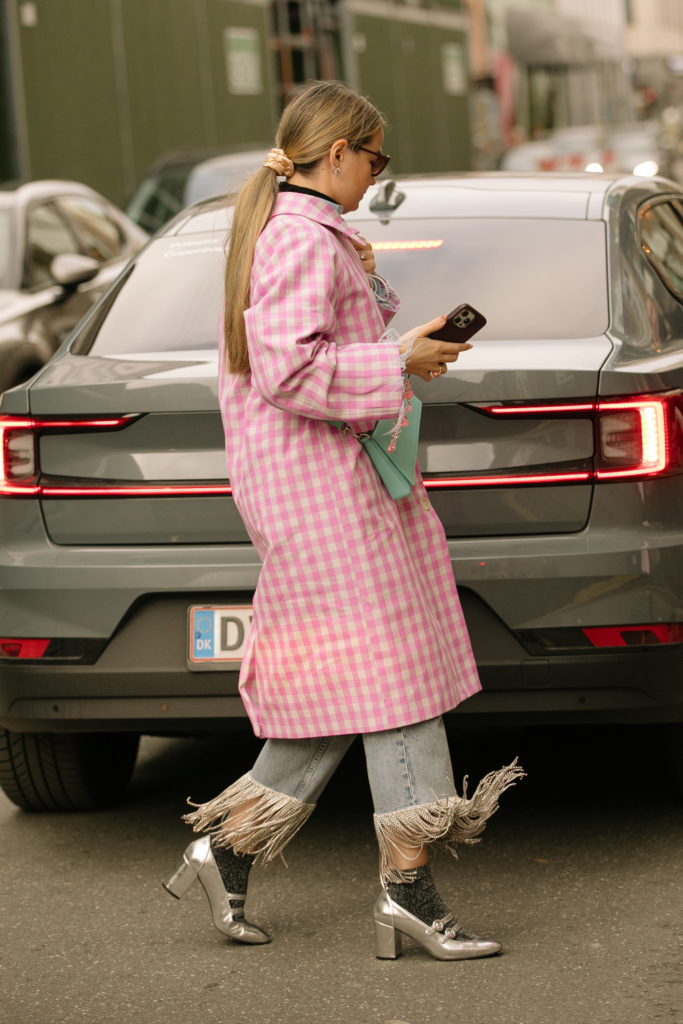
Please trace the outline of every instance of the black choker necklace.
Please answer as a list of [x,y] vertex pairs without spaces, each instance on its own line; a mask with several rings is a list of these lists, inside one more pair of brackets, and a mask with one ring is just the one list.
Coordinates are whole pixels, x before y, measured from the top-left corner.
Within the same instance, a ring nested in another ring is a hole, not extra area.
[[291,184],[288,182],[281,182],[279,185],[279,191],[286,192],[294,192],[308,195],[325,200],[335,205],[339,205],[335,199],[319,191],[305,187]]

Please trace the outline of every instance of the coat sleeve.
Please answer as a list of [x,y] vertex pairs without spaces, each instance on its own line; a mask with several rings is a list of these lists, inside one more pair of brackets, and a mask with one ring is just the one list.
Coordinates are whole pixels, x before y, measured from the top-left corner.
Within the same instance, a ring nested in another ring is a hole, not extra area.
[[377,342],[378,333],[373,338],[373,316],[358,314],[358,333],[372,336],[340,340],[335,309],[338,298],[340,261],[344,259],[328,230],[297,218],[279,217],[259,239],[252,277],[252,304],[245,314],[253,386],[266,401],[286,411],[318,419],[353,420],[389,418],[398,414],[403,396],[400,358],[396,344]]

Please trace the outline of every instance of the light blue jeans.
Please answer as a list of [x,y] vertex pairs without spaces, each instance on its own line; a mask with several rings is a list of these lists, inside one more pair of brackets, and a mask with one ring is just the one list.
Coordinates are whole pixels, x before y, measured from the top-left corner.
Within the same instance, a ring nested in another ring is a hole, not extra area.
[[[453,828],[460,829],[467,842],[484,827],[485,816],[476,809],[472,815],[469,800],[460,800],[455,789],[447,739],[442,717],[391,730],[362,735],[374,808],[374,825],[378,842],[382,885],[391,880],[401,881],[406,873],[393,866],[397,850],[403,857],[406,850],[417,850],[416,861],[424,846],[438,841],[450,848],[458,840]],[[255,855],[255,864],[266,864],[277,858],[312,813],[322,791],[355,738],[351,735],[297,739],[267,739],[252,769],[208,803],[191,805],[196,809],[183,817],[197,831],[209,831],[217,845],[228,845]]]
[[[455,844],[476,842],[491,815],[497,811],[499,796],[525,774],[516,760],[482,779],[473,794],[468,797],[465,782],[461,797],[455,788],[447,739],[442,717],[403,727],[362,736],[374,808],[374,825],[379,847],[381,882],[404,881],[411,871],[396,866],[396,853],[405,858],[407,850],[417,850],[416,861],[423,847],[436,842],[455,853]],[[354,739],[353,735],[299,739],[267,739],[251,771],[205,804],[191,804],[196,809],[183,817],[197,831],[209,831],[213,842],[255,855],[255,864],[267,864],[277,857],[310,816],[324,788]]]
[[[362,734],[368,776],[371,789],[375,814],[379,815],[453,796],[455,792],[449,748],[442,718],[437,718],[387,731]],[[308,804],[315,804],[354,739],[354,735],[299,739],[268,739],[249,774],[253,780],[270,789]]]

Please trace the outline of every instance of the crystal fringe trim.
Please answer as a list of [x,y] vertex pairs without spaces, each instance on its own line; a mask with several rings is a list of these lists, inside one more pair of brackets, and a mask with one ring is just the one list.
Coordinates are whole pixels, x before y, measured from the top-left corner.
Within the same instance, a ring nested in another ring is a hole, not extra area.
[[[188,798],[188,804],[196,810],[183,816],[183,820],[191,825],[195,832],[203,831],[211,834],[213,843],[217,846],[231,846],[240,851],[255,855],[254,866],[267,865],[279,856],[286,863],[282,851],[311,815],[316,805],[304,803],[295,797],[280,793],[263,785],[246,774],[210,801],[202,804],[195,804]],[[247,802],[254,802],[252,807],[232,826],[230,815]]]
[[401,847],[416,848],[436,843],[457,858],[456,844],[473,844],[477,842],[489,819],[497,811],[500,795],[525,775],[516,758],[511,764],[497,771],[487,774],[480,782],[471,798],[467,797],[467,776],[463,781],[463,795],[437,798],[432,802],[406,807],[395,811],[374,815],[374,824],[380,852],[380,879],[384,887],[389,882],[411,882],[415,869],[400,870],[392,866],[393,852]]

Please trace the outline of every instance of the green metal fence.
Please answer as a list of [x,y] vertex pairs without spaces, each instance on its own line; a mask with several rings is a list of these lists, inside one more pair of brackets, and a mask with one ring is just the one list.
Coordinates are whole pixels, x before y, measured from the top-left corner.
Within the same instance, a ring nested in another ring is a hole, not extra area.
[[[0,147],[0,177],[61,177],[82,180],[121,204],[152,161],[171,149],[212,147],[226,149],[268,144],[280,111],[282,86],[276,53],[291,45],[315,47],[315,39],[275,40],[270,0],[0,0]],[[361,88],[389,116],[386,145],[396,169],[405,172],[461,169],[470,167],[469,78],[467,67],[467,19],[459,0],[442,0],[442,7],[425,8],[386,0],[316,0],[326,32],[337,31],[340,76]],[[330,63],[321,60],[319,74],[324,74]]]

